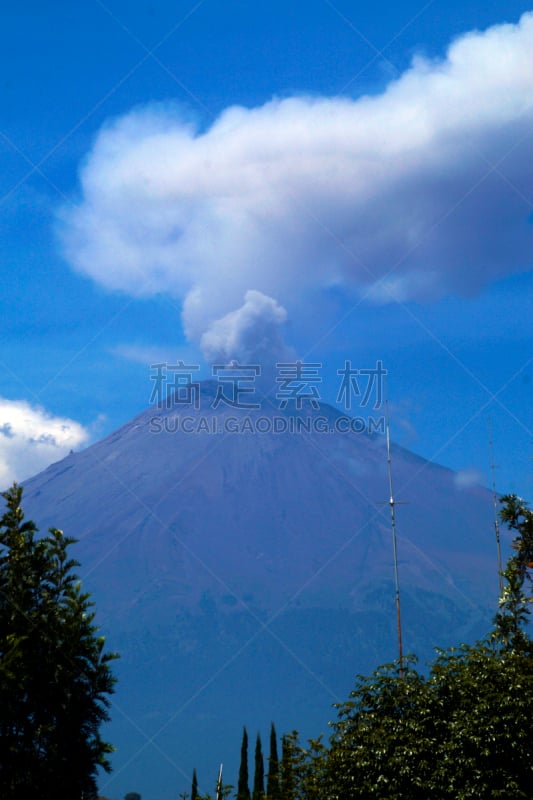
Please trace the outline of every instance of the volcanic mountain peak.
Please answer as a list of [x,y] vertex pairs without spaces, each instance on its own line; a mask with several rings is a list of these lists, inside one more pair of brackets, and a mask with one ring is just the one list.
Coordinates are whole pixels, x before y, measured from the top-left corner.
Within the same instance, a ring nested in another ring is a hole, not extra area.
[[[148,750],[136,759],[139,729],[150,736],[165,724],[157,745],[190,774],[193,766],[213,769],[229,739],[237,741],[242,724],[267,726],[274,717],[282,731],[300,727],[304,734],[317,735],[331,716],[330,703],[347,695],[354,675],[396,655],[393,574],[385,437],[338,427],[343,415],[331,407],[278,409],[269,397],[255,410],[215,404],[218,389],[214,383],[201,383],[200,403],[165,402],[146,410],[101,441],[56,463],[25,484],[25,512],[43,529],[53,525],[80,539],[75,552],[82,565],[80,575],[96,601],[99,621],[112,647],[122,653],[116,702],[126,716],[113,715],[118,746],[116,768],[133,758],[126,784],[117,773],[115,794],[135,788],[152,796],[157,773],[162,799],[185,782],[162,764],[160,751]],[[395,496],[406,503],[397,508],[399,566],[405,648],[426,658],[435,646],[469,639],[486,631],[498,597],[491,494],[480,487],[459,488],[454,473],[396,446],[393,451]],[[299,419],[310,426],[284,430],[281,422]]]

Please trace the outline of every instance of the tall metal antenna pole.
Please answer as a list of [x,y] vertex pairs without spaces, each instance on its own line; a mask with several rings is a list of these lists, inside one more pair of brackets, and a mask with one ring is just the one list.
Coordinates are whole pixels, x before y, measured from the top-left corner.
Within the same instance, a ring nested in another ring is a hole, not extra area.
[[498,505],[495,478],[495,467],[493,451],[492,430],[491,419],[489,416],[488,421],[490,456],[491,462],[492,486],[494,513],[494,525],[497,549],[498,569],[500,597],[503,595],[503,579],[501,554],[500,533],[498,513]]
[[222,800],[222,781],[223,765],[221,762],[220,766],[216,790],[216,800]]
[[388,404],[388,397],[385,401],[386,419],[387,462],[388,464],[389,489],[389,501],[393,546],[395,585],[395,599],[397,619],[397,624],[400,677],[403,678],[403,653],[402,638],[401,615],[397,549],[397,542],[395,516],[395,503],[393,491],[392,470],[390,432]]

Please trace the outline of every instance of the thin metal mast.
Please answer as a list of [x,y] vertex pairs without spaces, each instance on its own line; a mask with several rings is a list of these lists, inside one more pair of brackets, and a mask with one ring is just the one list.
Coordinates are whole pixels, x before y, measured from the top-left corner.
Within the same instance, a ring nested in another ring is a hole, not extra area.
[[400,673],[400,677],[403,677],[403,651],[402,638],[401,615],[397,549],[396,523],[395,520],[395,503],[393,489],[390,432],[388,405],[388,399],[385,400],[386,420],[387,462],[388,466],[389,490],[389,501],[393,547],[395,586],[395,598],[397,621],[398,645]]
[[500,533],[498,511],[498,505],[495,478],[495,467],[493,451],[492,430],[491,419],[489,416],[488,421],[490,456],[491,462],[492,486],[494,513],[494,525],[497,549],[498,569],[500,597],[503,595],[503,579],[501,554]]
[[222,781],[223,765],[221,762],[220,766],[217,783],[216,792],[216,800],[222,800]]

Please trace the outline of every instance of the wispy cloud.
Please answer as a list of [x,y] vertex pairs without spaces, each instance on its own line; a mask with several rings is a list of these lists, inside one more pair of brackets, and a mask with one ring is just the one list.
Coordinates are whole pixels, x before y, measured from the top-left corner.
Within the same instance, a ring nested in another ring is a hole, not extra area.
[[132,362],[147,366],[158,363],[176,361],[176,356],[171,347],[148,346],[137,343],[123,343],[115,346],[109,351],[114,355]]
[[110,123],[101,131],[81,171],[81,196],[77,206],[63,209],[60,226],[63,247],[72,266],[107,287],[133,294],[166,291],[183,300],[183,322],[187,335],[195,342],[222,326],[213,322],[240,308],[247,291],[254,290],[274,299],[292,315],[295,296],[301,309],[306,296],[317,298],[317,288],[334,284],[348,292],[365,292],[375,301],[432,299],[449,293],[472,294],[496,278],[532,267],[533,231],[529,221],[533,173],[533,16],[530,12],[515,25],[503,25],[465,35],[451,44],[444,60],[415,58],[410,68],[380,95],[356,99],[313,97],[276,99],[258,108],[229,107],[207,130],[198,130],[173,107],[144,107]]
[[24,401],[16,401],[0,398],[0,486],[6,488],[15,480],[21,481],[39,472],[53,462],[61,459],[72,449],[77,448],[87,443],[89,439],[89,432],[79,423],[67,418],[53,416],[41,407],[31,405]]
[[466,468],[455,473],[454,478],[454,482],[458,489],[468,489],[476,485],[486,485],[486,476],[479,470],[472,468]]

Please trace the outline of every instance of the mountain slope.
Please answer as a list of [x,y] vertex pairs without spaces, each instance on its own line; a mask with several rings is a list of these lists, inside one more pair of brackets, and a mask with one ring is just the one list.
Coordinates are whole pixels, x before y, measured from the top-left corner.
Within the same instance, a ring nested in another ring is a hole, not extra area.
[[[97,444],[52,466],[25,483],[25,512],[43,530],[51,524],[80,539],[75,552],[82,565],[80,575],[97,603],[98,619],[111,647],[122,653],[110,735],[117,746],[114,775],[102,793],[116,797],[134,789],[149,797],[171,798],[188,786],[193,765],[210,789],[220,760],[235,766],[241,725],[267,730],[272,718],[280,732],[298,727],[306,736],[319,733],[333,715],[330,703],[344,699],[356,674],[397,656],[385,438],[378,435],[312,432],[288,433],[227,432],[228,419],[234,428],[273,427],[276,419],[301,420],[312,428],[335,427],[339,416],[331,407],[285,414],[267,404],[257,411],[213,407],[215,386],[205,383],[201,408],[151,408]],[[454,473],[396,446],[393,450],[395,497],[407,502],[397,507],[399,563],[405,650],[430,658],[432,647],[470,639],[486,631],[495,607],[497,581],[491,494],[479,487],[459,489]],[[176,429],[186,415],[191,433]]]

